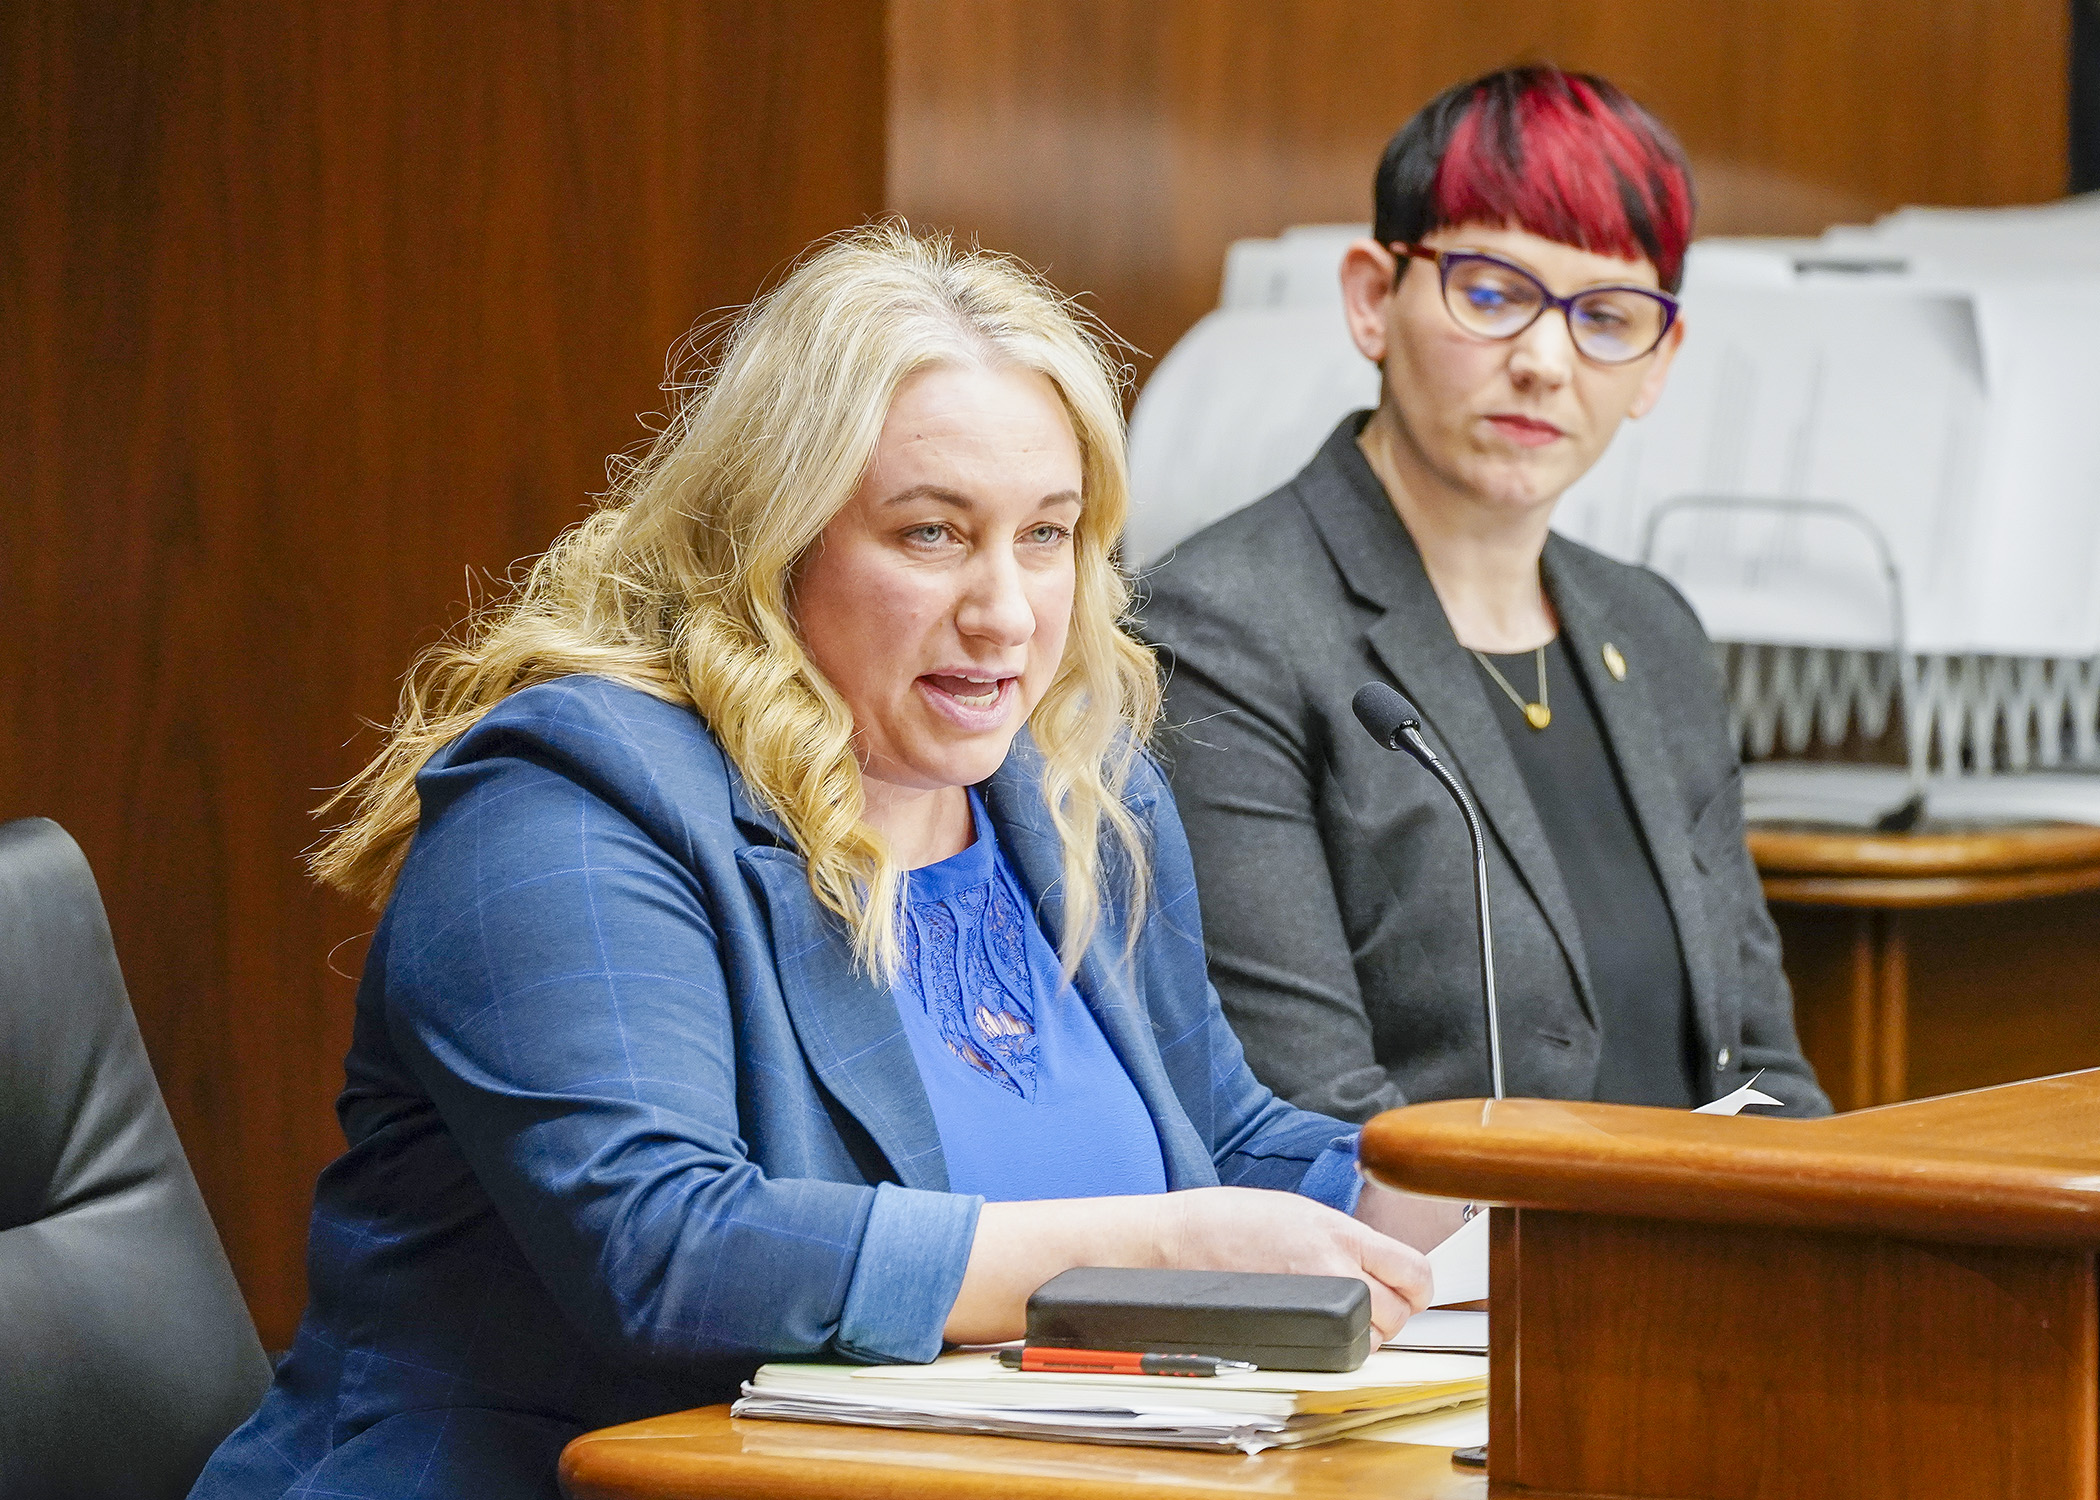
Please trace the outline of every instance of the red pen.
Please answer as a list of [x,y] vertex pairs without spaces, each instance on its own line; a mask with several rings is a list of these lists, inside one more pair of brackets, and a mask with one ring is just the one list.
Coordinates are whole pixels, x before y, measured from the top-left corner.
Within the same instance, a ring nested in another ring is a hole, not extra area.
[[1032,1372],[1130,1374],[1190,1377],[1210,1377],[1223,1374],[1255,1371],[1259,1367],[1252,1363],[1199,1354],[1147,1353],[1026,1346],[998,1351],[998,1359],[1006,1368]]

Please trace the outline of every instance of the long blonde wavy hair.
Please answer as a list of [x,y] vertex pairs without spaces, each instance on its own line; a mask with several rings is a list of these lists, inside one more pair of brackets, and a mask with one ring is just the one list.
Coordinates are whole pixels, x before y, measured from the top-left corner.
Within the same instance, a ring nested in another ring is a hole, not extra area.
[[417,660],[406,680],[381,752],[319,811],[353,813],[319,844],[310,865],[320,880],[378,907],[388,898],[419,822],[416,776],[427,760],[509,694],[564,674],[595,673],[698,711],[758,799],[784,822],[806,862],[813,895],[850,925],[856,957],[874,973],[895,973],[900,872],[883,837],[865,821],[855,728],[844,701],[807,654],[791,613],[793,568],[859,486],[900,383],[934,365],[1018,368],[1042,374],[1058,389],[1077,436],[1083,464],[1082,511],[1075,533],[1076,590],[1065,656],[1028,724],[1046,764],[1042,791],[1063,849],[1064,961],[1073,966],[1099,921],[1109,835],[1135,927],[1148,867],[1140,831],[1122,802],[1126,778],[1159,710],[1159,687],[1151,656],[1121,628],[1130,592],[1115,555],[1129,505],[1117,363],[1066,299],[1020,262],[886,222],[828,239],[738,316],[646,455],[618,472],[606,504],[560,537],[515,588]]

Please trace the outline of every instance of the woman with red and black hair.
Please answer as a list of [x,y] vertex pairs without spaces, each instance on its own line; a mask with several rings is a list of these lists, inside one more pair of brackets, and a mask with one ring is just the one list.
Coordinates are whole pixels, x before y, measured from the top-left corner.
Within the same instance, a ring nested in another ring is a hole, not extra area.
[[1686,328],[1674,298],[1692,229],[1692,190],[1683,150],[1660,123],[1602,78],[1526,66],[1449,89],[1393,137],[1376,174],[1374,236],[1351,244],[1340,267],[1346,318],[1357,348],[1382,371],[1379,407],[1348,417],[1292,483],[1194,537],[1149,576],[1144,626],[1168,664],[1169,773],[1194,852],[1211,974],[1259,1078],[1297,1105],[1356,1121],[1405,1102],[1490,1091],[1468,842],[1461,820],[1434,780],[1376,745],[1351,719],[1351,695],[1367,680],[1395,683],[1420,709],[1428,739],[1469,784],[1487,824],[1506,1083],[1511,1094],[1692,1107],[1751,1077],[1796,1115],[1829,1110],[1798,1044],[1775,932],[1744,844],[1739,768],[1707,639],[1684,599],[1655,573],[1615,562],[1549,531],[1555,504],[1602,453],[1620,424],[1654,407]]

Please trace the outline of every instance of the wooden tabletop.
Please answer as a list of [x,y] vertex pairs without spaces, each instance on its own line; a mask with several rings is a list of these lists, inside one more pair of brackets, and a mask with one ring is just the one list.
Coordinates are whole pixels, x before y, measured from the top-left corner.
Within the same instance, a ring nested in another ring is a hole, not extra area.
[[1672,1110],[1526,1099],[1445,1101],[1387,1111],[1366,1126],[1360,1156],[1368,1172],[1391,1186],[1520,1206],[1707,1223],[1755,1223],[1885,1234],[1936,1242],[2100,1248],[2100,1069],[1808,1121],[1749,1116],[1725,1118]]
[[1910,908],[1980,904],[2100,889],[2100,826],[2048,823],[1978,829],[1934,828],[1902,833],[1871,833],[1776,825],[1753,825],[1747,840],[1769,901],[1831,906]]
[[729,1418],[727,1406],[712,1406],[589,1433],[569,1444],[561,1463],[561,1487],[570,1500],[933,1500],[982,1495],[987,1500],[1125,1500],[1139,1490],[1180,1498],[1284,1497],[1288,1500],[1487,1500],[1485,1476],[1453,1466],[1447,1449],[1348,1439],[1300,1451],[1238,1455],[942,1434]]

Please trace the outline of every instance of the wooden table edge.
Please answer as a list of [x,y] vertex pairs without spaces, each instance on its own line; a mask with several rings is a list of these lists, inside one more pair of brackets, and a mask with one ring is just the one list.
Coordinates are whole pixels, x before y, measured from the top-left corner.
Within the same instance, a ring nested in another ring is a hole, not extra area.
[[1720,1118],[1659,1109],[1535,1099],[1438,1101],[1386,1111],[1366,1125],[1359,1154],[1365,1171],[1390,1187],[1522,1207],[1715,1224],[1757,1223],[1932,1241],[2091,1250],[2100,1244],[2100,1172],[2062,1150],[2015,1151],[1977,1135],[1977,1123],[2015,1091],[2045,1089],[2068,1123],[2100,1109],[2100,1069],[1822,1119]]
[[1964,876],[1844,876],[1779,873],[1764,873],[1761,883],[1766,900],[1772,904],[1899,910],[1981,905],[2075,894],[2100,889],[2100,863],[2092,866]]
[[[567,1500],[831,1500],[954,1500],[980,1496],[1002,1500],[1122,1500],[1135,1493],[1242,1500],[1252,1496],[1333,1500],[1366,1492],[1364,1479],[1398,1481],[1373,1487],[1391,1500],[1487,1500],[1486,1476],[1452,1466],[1449,1449],[1352,1439],[1247,1458],[1236,1454],[732,1418],[723,1403],[584,1433],[567,1444],[560,1461],[561,1489]],[[825,1449],[842,1443],[888,1453],[884,1456],[834,1456]],[[782,1442],[780,1453],[753,1453],[746,1442]]]
[[1945,877],[1957,878],[2100,867],[2100,826],[2066,823],[2042,823],[1954,832],[1885,833],[1750,824],[1746,840],[1759,870],[1768,875],[1898,879]]

